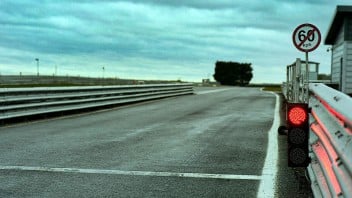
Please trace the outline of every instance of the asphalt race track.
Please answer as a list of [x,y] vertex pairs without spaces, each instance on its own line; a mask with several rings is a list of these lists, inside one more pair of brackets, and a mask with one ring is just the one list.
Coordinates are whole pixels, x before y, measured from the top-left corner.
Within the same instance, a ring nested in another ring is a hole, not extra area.
[[[196,95],[183,96],[76,115],[0,127],[0,197],[258,197],[279,197],[283,188],[276,187],[277,181],[286,181],[276,177],[286,177],[279,166],[287,166],[276,162],[281,159],[277,152],[270,150],[284,140],[274,135],[275,141],[267,141],[275,118],[280,119],[275,112],[277,98],[274,94],[262,91],[258,88],[220,87],[222,88],[196,88]],[[291,187],[298,188],[297,184],[290,184]]]

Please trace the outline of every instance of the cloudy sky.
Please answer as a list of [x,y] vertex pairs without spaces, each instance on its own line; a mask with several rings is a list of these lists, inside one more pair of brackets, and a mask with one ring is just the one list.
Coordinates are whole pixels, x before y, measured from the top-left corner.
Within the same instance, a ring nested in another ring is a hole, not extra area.
[[[0,71],[1,75],[22,73],[24,75],[36,74],[36,58],[39,58],[40,74],[53,75],[56,66],[58,75],[65,75],[103,77],[103,66],[105,70],[105,77],[149,79],[163,79],[193,81],[198,81],[214,74],[214,65],[217,60],[245,62],[251,62],[254,69],[253,83],[279,83],[285,79],[285,66],[294,62],[296,58],[304,58],[304,53],[298,51],[292,44],[292,32],[301,23],[312,23],[320,29],[324,40],[334,14],[336,5],[352,5],[351,0],[159,0],[98,0],[94,1],[86,0],[42,0],[0,0]],[[322,42],[318,49],[309,54],[311,60],[321,63],[321,73],[330,73],[330,53],[326,51],[328,47]]]

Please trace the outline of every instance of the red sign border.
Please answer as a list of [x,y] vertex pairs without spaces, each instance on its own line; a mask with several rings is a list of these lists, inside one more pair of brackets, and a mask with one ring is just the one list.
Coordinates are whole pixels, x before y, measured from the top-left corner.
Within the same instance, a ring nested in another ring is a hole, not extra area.
[[[304,24],[302,24],[297,27],[294,31],[292,35],[293,42],[296,48],[301,51],[304,52],[310,52],[314,50],[320,45],[321,39],[321,34],[318,28],[312,24],[306,23]],[[308,50],[307,50],[300,48],[299,44],[297,43],[296,43],[295,39],[295,35],[296,35],[298,30],[302,27],[304,27],[305,26],[310,26],[315,31],[318,33],[318,43],[312,48]]]

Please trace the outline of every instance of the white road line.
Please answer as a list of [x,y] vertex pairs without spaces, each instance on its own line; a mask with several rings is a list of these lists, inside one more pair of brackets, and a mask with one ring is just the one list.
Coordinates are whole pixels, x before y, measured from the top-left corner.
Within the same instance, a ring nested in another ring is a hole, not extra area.
[[123,175],[132,176],[146,176],[169,177],[175,177],[196,178],[215,179],[238,180],[261,180],[263,177],[256,175],[243,175],[221,174],[216,174],[194,173],[186,173],[164,172],[140,171],[131,171],[115,170],[93,169],[66,168],[60,168],[40,167],[18,166],[0,166],[0,170],[4,170],[27,171],[47,172],[70,173],[93,174]]
[[199,95],[205,94],[218,92],[223,91],[229,90],[232,88],[226,88],[222,89],[211,90],[203,91],[197,91],[195,92],[198,96]]
[[279,97],[276,93],[271,92],[276,95],[276,102],[274,114],[274,120],[268,136],[268,143],[267,152],[264,165],[262,172],[262,177],[259,188],[257,193],[257,197],[260,198],[265,197],[275,197],[276,177],[278,168],[277,165],[278,157],[278,153],[277,128],[278,128],[280,124],[279,103]]

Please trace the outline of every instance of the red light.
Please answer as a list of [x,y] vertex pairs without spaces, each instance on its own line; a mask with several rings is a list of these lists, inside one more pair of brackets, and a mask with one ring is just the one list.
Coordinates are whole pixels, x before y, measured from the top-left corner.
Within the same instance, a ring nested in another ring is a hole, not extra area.
[[307,121],[307,117],[308,118],[306,110],[302,107],[300,106],[296,106],[289,109],[288,116],[289,121],[294,125],[300,125]]

